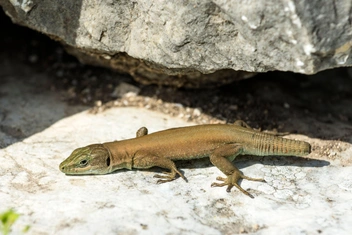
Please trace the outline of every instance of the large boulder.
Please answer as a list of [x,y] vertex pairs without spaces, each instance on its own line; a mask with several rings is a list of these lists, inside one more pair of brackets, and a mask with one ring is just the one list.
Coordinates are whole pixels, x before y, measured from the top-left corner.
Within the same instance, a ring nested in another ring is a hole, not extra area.
[[252,72],[264,72],[273,70],[290,71],[308,74],[312,74],[325,69],[352,65],[351,55],[352,33],[351,23],[352,2],[348,0],[330,1],[308,0],[280,0],[258,1],[213,0],[173,1],[142,0],[128,1],[115,1],[111,0],[101,1],[86,0],[76,1],[58,0],[54,1],[46,0],[0,0],[0,4],[13,21],[39,31],[64,44],[70,53],[78,57],[82,62],[109,67],[129,73],[139,81],[147,83],[171,84],[179,86],[197,86],[206,84],[230,82],[236,79],[250,76]]

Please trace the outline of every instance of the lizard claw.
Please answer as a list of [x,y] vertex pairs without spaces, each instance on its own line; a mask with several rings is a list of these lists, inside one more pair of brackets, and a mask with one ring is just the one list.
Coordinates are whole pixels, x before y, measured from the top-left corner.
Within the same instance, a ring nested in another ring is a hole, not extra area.
[[156,178],[160,178],[157,182],[157,184],[159,184],[172,181],[175,179],[177,174],[181,177],[187,182],[187,180],[182,173],[181,173],[177,170],[171,170],[171,172],[161,172],[165,175],[156,174],[152,177]]
[[238,183],[239,180],[242,179],[246,179],[251,181],[255,181],[266,182],[264,179],[258,178],[254,178],[248,177],[244,175],[239,171],[236,171],[230,175],[227,176],[227,178],[219,177],[216,178],[216,180],[223,181],[223,183],[217,183],[215,182],[211,184],[211,187],[222,187],[227,185],[227,187],[226,191],[228,192],[232,191],[231,190],[234,186],[240,190],[243,193],[248,196],[252,198],[255,198],[250,193],[242,188]]
[[159,184],[172,181],[174,180],[176,175],[168,172],[161,172],[165,175],[156,174],[152,177],[156,178],[160,178],[157,182],[157,184]]

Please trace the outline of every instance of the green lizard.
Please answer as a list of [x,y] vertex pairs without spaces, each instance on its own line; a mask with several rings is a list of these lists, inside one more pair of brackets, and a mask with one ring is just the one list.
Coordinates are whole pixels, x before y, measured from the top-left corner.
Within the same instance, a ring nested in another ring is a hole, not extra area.
[[254,178],[248,177],[242,174],[232,163],[236,156],[241,155],[254,155],[261,156],[274,155],[297,156],[305,156],[311,152],[311,145],[305,142],[287,139],[278,137],[279,134],[267,133],[252,129],[242,121],[238,121],[233,124],[213,124],[176,128],[170,129],[149,134],[147,128],[143,127],[138,130],[136,138],[99,144],[94,144],[74,150],[70,156],[60,164],[59,168],[64,173],[70,175],[95,174],[107,174],[123,168],[130,169],[134,168],[141,169],[151,168],[155,166],[167,169],[170,171],[161,175],[157,174],[153,177],[159,178],[158,183],[162,183],[174,180],[177,175],[185,179],[183,175],[176,167],[174,160],[186,160],[209,157],[211,162],[227,176],[226,178],[218,177],[216,179],[223,182],[219,183],[212,183],[211,187],[219,187],[226,186],[229,193],[233,185],[248,196],[253,197],[250,193],[243,189],[237,182],[242,179],[265,182],[265,179]]

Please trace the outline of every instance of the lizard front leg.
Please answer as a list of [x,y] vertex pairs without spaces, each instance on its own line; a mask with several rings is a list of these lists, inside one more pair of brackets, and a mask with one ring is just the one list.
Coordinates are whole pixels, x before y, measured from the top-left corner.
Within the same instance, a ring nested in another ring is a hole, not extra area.
[[170,172],[163,172],[163,176],[158,174],[154,175],[154,178],[160,178],[157,182],[158,184],[167,182],[171,181],[175,179],[177,174],[185,180],[187,181],[183,174],[177,170],[175,163],[171,160],[166,158],[153,155],[140,155],[133,158],[133,168],[146,169],[156,166],[157,167],[164,168],[170,170]]
[[144,136],[148,134],[148,129],[146,127],[142,127],[138,129],[136,133],[136,137],[139,137]]
[[227,178],[217,177],[217,180],[223,181],[223,183],[217,183],[215,182],[210,185],[213,187],[218,187],[227,186],[227,192],[230,192],[234,186],[249,197],[254,198],[251,194],[242,188],[238,183],[239,179],[244,179],[252,181],[256,181],[265,182],[265,179],[247,177],[240,171],[232,163],[229,159],[233,160],[236,156],[242,153],[242,146],[238,144],[230,144],[221,147],[215,150],[210,156],[210,161],[227,176]]

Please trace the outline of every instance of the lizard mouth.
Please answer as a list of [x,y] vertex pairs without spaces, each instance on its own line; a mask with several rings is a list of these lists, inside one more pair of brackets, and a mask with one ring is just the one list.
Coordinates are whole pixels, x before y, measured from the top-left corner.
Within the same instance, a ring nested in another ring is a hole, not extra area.
[[67,175],[76,174],[74,175],[79,174],[89,174],[91,166],[90,168],[89,166],[85,167],[78,168],[67,166],[64,162],[62,163],[61,163],[59,167],[60,171],[66,174]]

